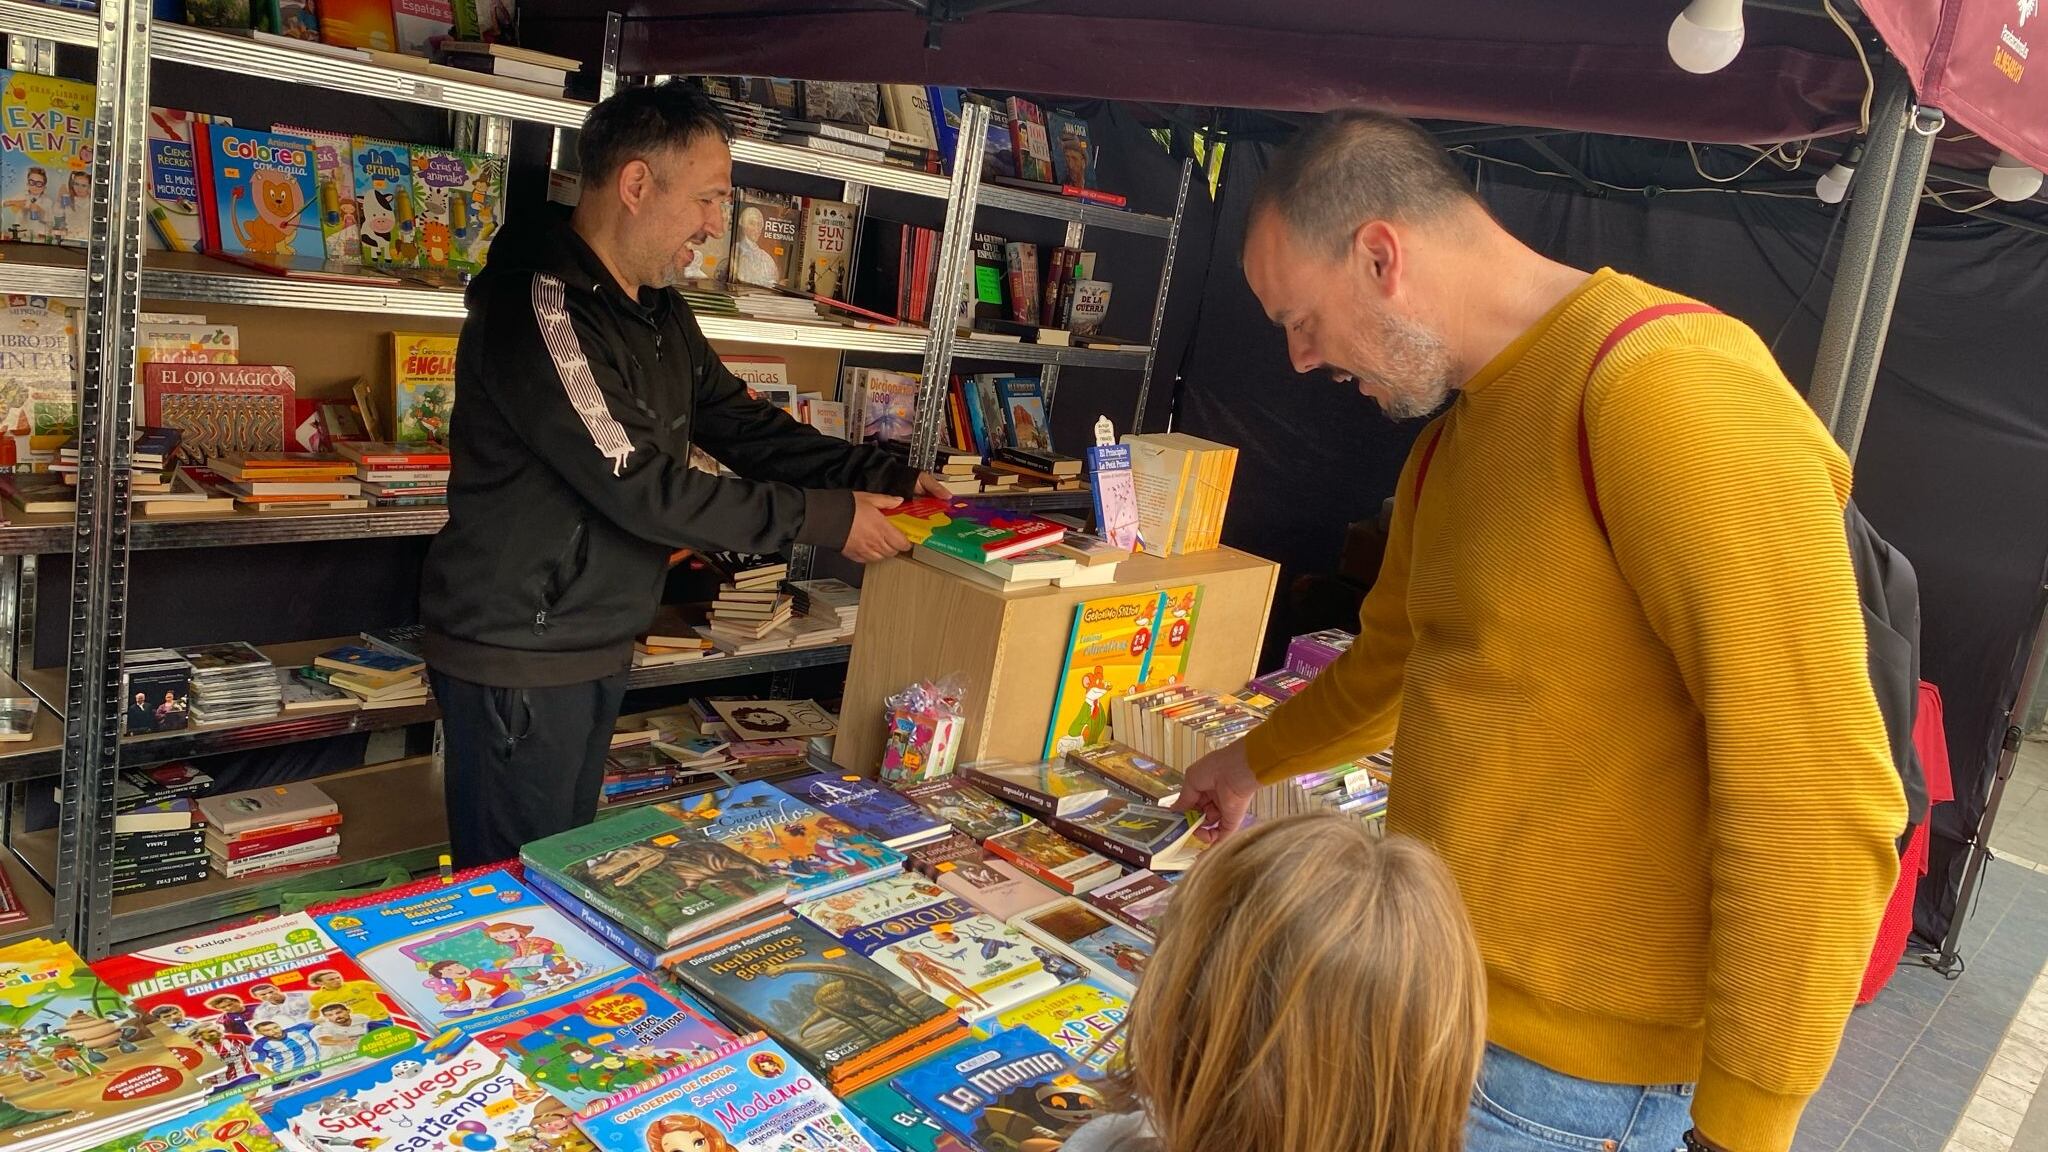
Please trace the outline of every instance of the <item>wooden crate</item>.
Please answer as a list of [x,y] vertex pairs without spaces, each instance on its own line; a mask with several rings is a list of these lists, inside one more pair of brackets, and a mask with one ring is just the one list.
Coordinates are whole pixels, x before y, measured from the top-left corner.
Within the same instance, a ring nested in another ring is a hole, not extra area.
[[959,674],[966,685],[962,707],[967,720],[960,762],[987,758],[1036,759],[1043,745],[1072,628],[1075,606],[1083,601],[1192,583],[1204,588],[1189,661],[1188,682],[1204,689],[1235,692],[1256,674],[1256,664],[1278,578],[1276,564],[1228,548],[1172,557],[1135,556],[1120,567],[1117,584],[1088,588],[1046,588],[1005,594],[908,559],[891,560],[867,568],[834,759],[845,770],[871,776],[878,770],[884,739],[882,701],[912,682]]

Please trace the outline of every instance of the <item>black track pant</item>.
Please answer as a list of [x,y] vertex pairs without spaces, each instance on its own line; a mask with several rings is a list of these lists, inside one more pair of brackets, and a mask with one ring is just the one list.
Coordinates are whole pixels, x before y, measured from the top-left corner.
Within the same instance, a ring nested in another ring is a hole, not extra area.
[[548,688],[503,688],[483,686],[430,670],[432,686],[443,715],[445,795],[454,866],[461,868],[513,859],[527,843],[591,822],[595,817],[612,732],[627,684],[625,672],[602,680]]

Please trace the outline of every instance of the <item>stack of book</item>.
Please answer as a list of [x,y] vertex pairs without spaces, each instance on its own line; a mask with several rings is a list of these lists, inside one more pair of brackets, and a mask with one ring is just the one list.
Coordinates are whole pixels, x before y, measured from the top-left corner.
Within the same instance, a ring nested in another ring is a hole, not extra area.
[[337,451],[355,464],[353,475],[363,493],[375,507],[445,505],[452,458],[445,446],[429,443],[386,443],[365,441],[336,444]]
[[982,491],[983,485],[979,474],[983,464],[981,455],[973,450],[941,446],[937,451],[934,473],[940,482],[954,495],[973,495]]
[[1354,634],[1338,629],[1327,629],[1293,637],[1290,641],[1286,654],[1284,671],[1304,681],[1312,680],[1349,649],[1355,638]]
[[655,619],[648,629],[636,642],[632,661],[633,667],[656,667],[696,661],[705,658],[712,650],[712,642],[696,633],[695,628],[702,623],[703,613],[671,605],[663,605],[657,611]]
[[1134,692],[1110,701],[1110,725],[1119,742],[1148,760],[1159,761],[1175,770],[1183,770],[1205,755],[1237,741],[1266,718],[1278,700],[1250,689],[1241,694],[1207,692],[1182,685],[1169,685]]
[[792,610],[790,600],[779,588],[789,571],[785,562],[734,571],[730,580],[721,587],[702,635],[709,640],[760,640],[790,620]]
[[857,626],[860,594],[859,589],[833,577],[790,582],[786,585],[796,616],[835,625],[843,635],[851,635]]
[[206,850],[215,869],[228,878],[237,878],[310,868],[339,857],[341,815],[334,801],[314,783],[297,783],[202,798],[197,804],[207,823]]
[[175,650],[158,648],[124,652],[122,663],[123,697],[125,704],[124,731],[130,735],[181,730],[186,728],[190,701],[191,664]]
[[27,741],[33,738],[35,723],[42,704],[36,696],[12,677],[0,673],[0,742],[16,742]]
[[122,769],[117,779],[112,892],[118,895],[197,882],[207,877],[209,863],[197,799],[213,781],[208,774],[181,762],[144,769]]
[[601,795],[603,804],[613,805],[675,790],[679,785],[712,776],[735,765],[722,742],[714,742],[711,750],[701,752],[666,743],[649,741],[621,747],[615,734],[613,748],[606,759]]
[[1083,463],[1080,459],[1045,450],[1009,447],[998,447],[990,453],[988,469],[1002,475],[1016,476],[1017,486],[1033,489],[1057,491],[1079,491],[1086,487],[1082,475]]
[[340,691],[355,699],[365,710],[419,706],[429,698],[430,691],[424,677],[426,663],[418,658],[364,645],[349,645],[320,654],[311,666],[297,670],[299,677]]
[[238,642],[179,649],[178,653],[190,664],[190,719],[195,723],[206,724],[260,719],[278,715],[281,705],[272,663],[261,651],[246,643]]
[[343,510],[367,507],[353,462],[339,456],[315,453],[247,452],[226,454],[213,462],[213,471],[226,481],[239,508],[259,512],[294,510]]
[[1155,555],[1183,554],[1218,547],[1238,456],[1238,449],[1179,433],[1127,434],[1121,442],[1129,448],[1143,550]]
[[917,499],[900,505],[886,515],[911,542],[916,560],[1003,591],[1045,586],[1072,574],[1078,566],[1074,559],[1045,551],[1062,542],[1068,530],[1055,522],[962,500]]
[[559,97],[563,95],[569,76],[580,70],[580,61],[503,43],[447,39],[434,44],[435,62],[474,74],[497,86],[544,96]]

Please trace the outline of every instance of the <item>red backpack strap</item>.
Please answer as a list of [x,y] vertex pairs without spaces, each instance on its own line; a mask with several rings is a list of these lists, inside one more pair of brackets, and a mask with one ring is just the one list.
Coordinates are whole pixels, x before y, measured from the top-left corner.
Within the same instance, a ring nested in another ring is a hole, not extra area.
[[[1587,370],[1586,383],[1589,387],[1592,378],[1607,356],[1629,336],[1647,324],[1670,316],[1689,314],[1718,314],[1718,310],[1706,304],[1690,301],[1680,301],[1644,308],[1621,321],[1600,345]],[[1578,456],[1583,485],[1593,518],[1604,537],[1607,530],[1597,493],[1582,394],[1577,433]],[[1423,465],[1426,469],[1428,457],[1426,452]]]
[[1424,446],[1418,465],[1411,503],[1411,513],[1417,508],[1432,458],[1443,435],[1443,425],[1440,420],[1430,431],[1429,439]]

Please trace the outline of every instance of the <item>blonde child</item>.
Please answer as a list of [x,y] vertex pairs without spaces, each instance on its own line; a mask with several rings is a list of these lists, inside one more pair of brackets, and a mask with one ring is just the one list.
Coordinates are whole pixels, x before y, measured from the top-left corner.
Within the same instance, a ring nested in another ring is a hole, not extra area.
[[1457,891],[1443,863],[1418,842],[1376,839],[1351,818],[1316,814],[1264,824],[1212,847],[1175,893],[1127,1025],[1125,1091],[1137,1110],[1086,1125],[1064,1146],[1070,1152],[1459,1152],[1484,1045],[1485,989],[1481,961]]

